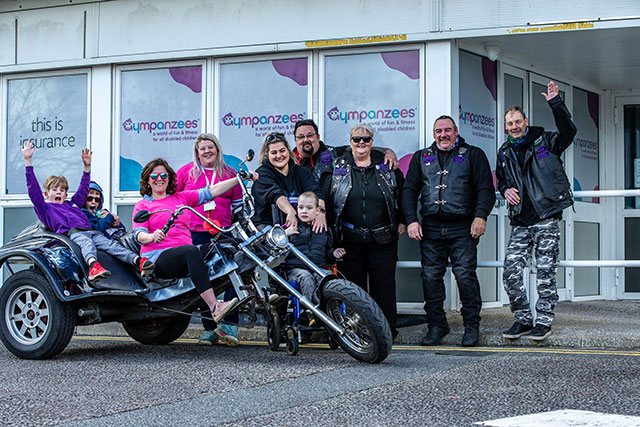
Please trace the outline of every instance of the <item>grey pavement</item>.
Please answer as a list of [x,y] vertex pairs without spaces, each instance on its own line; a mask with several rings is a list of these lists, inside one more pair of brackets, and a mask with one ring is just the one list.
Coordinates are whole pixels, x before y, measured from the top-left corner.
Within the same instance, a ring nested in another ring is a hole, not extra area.
[[[640,318],[640,301],[634,300],[612,301],[560,302],[555,310],[556,316],[552,329],[552,335],[542,342],[535,342],[524,337],[518,340],[508,340],[503,338],[501,333],[512,325],[513,317],[508,306],[482,309],[481,334],[478,346],[529,346],[583,348],[640,349],[640,329],[637,325]],[[399,328],[400,333],[395,341],[395,345],[419,345],[428,330],[422,316],[401,316],[401,324],[413,325]],[[441,341],[443,345],[459,345],[464,330],[460,313],[455,311],[447,311],[447,317],[452,332]],[[127,336],[124,330],[117,322],[100,325],[78,327],[77,334],[91,335]],[[266,341],[265,327],[257,326],[253,328],[239,327],[238,338],[242,341]],[[201,324],[192,322],[182,338],[199,338],[203,331]]]

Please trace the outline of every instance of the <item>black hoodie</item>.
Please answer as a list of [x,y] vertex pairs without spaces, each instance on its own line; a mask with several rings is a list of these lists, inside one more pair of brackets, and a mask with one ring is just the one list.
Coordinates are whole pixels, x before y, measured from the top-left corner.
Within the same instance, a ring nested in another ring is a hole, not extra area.
[[255,171],[259,174],[259,178],[254,184],[251,191],[254,199],[256,212],[253,219],[256,225],[265,224],[273,224],[272,207],[280,196],[286,196],[295,209],[297,206],[297,200],[300,195],[307,191],[312,191],[317,194],[319,198],[323,200],[324,198],[317,181],[309,170],[297,164],[290,158],[288,174],[286,176],[279,172],[268,160],[264,160],[261,166]]

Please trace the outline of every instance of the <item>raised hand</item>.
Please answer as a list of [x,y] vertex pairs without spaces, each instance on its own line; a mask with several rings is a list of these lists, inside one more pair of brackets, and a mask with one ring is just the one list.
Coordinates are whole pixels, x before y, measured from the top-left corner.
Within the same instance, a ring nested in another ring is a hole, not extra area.
[[91,161],[92,152],[87,148],[86,148],[82,150],[81,155],[84,166],[84,170],[87,172],[90,171]]
[[559,89],[557,85],[552,81],[551,80],[548,84],[547,89],[547,93],[541,92],[542,96],[544,96],[547,101],[555,97],[559,94]]
[[32,142],[28,142],[28,143],[23,144],[21,148],[22,154],[25,161],[25,166],[30,166],[31,164],[31,158],[32,158],[35,151],[35,146]]

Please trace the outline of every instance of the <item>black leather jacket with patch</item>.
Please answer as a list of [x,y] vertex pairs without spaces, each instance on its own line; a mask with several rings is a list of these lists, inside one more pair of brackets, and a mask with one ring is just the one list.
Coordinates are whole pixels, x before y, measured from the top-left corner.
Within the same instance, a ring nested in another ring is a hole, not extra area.
[[[561,156],[564,151],[570,146],[577,131],[570,114],[560,96],[556,96],[549,101],[558,131],[550,132],[540,127],[529,126],[525,141],[526,149],[522,166],[518,160],[516,151],[508,140],[500,148],[497,155],[497,166],[496,173],[498,189],[503,196],[508,188],[515,188],[519,190],[520,195],[527,194],[534,208],[541,221],[555,216],[573,204],[572,193],[568,179],[564,171]],[[521,214],[523,203],[515,205],[509,205],[509,216],[512,220]]]

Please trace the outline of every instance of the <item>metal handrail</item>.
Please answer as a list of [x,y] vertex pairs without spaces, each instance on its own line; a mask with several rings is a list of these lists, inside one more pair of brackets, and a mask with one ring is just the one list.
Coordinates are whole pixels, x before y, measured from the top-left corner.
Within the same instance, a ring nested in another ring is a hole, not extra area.
[[[612,197],[640,197],[640,189],[636,189],[632,190],[581,190],[572,192],[574,198],[589,198]],[[501,200],[505,200],[501,193],[496,191],[496,199]]]
[[[561,260],[558,265],[560,267],[572,267],[570,268],[595,267],[604,268],[609,267],[613,268],[624,267],[640,267],[640,260]],[[503,261],[499,261],[478,261],[477,267],[482,268],[502,268],[504,265]],[[397,267],[406,268],[421,268],[421,261],[398,261],[396,265]]]
[[[612,268],[627,267],[640,267],[640,260],[561,260],[558,265],[560,267],[580,268],[585,267]],[[633,190],[605,190],[573,191],[573,198],[616,197],[640,197],[640,188]],[[503,261],[478,261],[477,267],[484,268],[500,268],[504,266]],[[421,268],[421,261],[398,261],[396,265],[401,268]],[[504,200],[504,197],[498,192],[496,192],[496,199]]]

